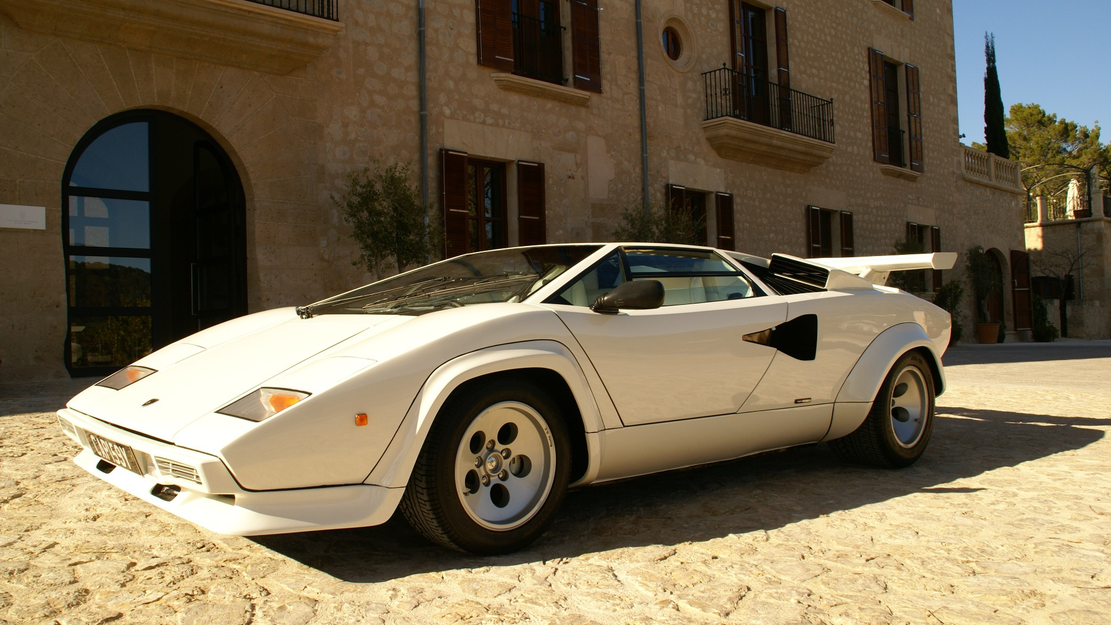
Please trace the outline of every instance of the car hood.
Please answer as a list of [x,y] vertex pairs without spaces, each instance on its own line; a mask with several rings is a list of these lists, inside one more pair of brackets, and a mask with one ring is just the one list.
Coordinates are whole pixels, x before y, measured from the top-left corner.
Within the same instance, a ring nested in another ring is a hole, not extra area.
[[134,364],[155,369],[155,373],[118,391],[94,385],[72,399],[68,407],[108,423],[168,442],[173,442],[175,435],[194,421],[223,407],[253,391],[275,376],[304,362],[321,356],[356,337],[361,340],[388,330],[408,321],[409,317],[369,315],[338,315],[299,319],[292,307],[250,315],[198,333],[151,354]]

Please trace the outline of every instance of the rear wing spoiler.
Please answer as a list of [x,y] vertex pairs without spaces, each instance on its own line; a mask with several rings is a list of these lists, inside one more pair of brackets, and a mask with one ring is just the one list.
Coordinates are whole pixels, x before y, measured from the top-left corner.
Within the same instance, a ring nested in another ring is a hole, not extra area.
[[921,254],[893,255],[862,257],[847,257],[807,259],[807,262],[857,275],[875,285],[884,285],[890,272],[928,269],[941,270],[951,269],[956,264],[957,252],[936,252]]

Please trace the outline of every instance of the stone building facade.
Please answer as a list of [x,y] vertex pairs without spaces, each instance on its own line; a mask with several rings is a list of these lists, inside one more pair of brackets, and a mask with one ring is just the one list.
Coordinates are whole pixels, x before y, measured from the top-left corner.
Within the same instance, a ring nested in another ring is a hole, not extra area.
[[[908,235],[949,251],[980,244],[1002,258],[1024,246],[1018,175],[1013,165],[959,145],[951,0],[907,0],[663,0],[646,3],[603,0],[83,0],[0,2],[0,294],[0,381],[98,373],[226,316],[312,301],[369,279],[351,263],[359,255],[332,197],[341,194],[346,174],[377,162],[412,163],[433,206],[433,219],[445,219],[450,254],[475,246],[609,239],[623,211],[652,206],[696,211],[706,221],[705,241],[756,253],[884,255]],[[469,215],[476,198],[486,199],[491,215]],[[1008,263],[1002,263],[1001,282],[1010,283]]]

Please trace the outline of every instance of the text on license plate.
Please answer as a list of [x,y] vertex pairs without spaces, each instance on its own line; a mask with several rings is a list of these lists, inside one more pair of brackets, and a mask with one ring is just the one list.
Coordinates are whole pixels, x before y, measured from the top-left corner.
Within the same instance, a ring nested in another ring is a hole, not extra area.
[[141,473],[132,448],[101,437],[91,433],[87,433],[91,449],[97,456],[115,465],[137,473]]

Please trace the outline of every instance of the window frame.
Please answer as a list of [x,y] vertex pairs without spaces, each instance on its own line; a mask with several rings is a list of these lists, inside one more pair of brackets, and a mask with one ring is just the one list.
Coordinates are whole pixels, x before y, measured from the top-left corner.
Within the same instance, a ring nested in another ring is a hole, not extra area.
[[[700,249],[664,246],[620,246],[604,256],[571,280],[558,292],[547,298],[543,303],[567,305],[581,307],[588,307],[593,303],[579,304],[571,303],[564,295],[601,266],[616,259],[619,272],[618,280],[611,286],[605,287],[612,289],[627,281],[656,279],[661,281],[665,289],[665,300],[662,307],[667,307],[726,302],[736,299],[745,300],[768,295],[757,281],[745,270],[737,267],[738,263],[713,249]],[[665,279],[726,278],[741,278],[748,290],[748,294],[738,298],[707,299],[703,301],[668,302],[666,294],[678,292],[682,289],[668,289]],[[662,270],[658,272],[635,271],[629,259],[629,252],[640,250],[654,252],[661,256],[672,254],[694,258],[698,255],[705,255],[708,260],[716,260],[729,269],[720,271],[674,271]]]
[[[809,204],[806,208],[807,252],[807,258],[840,257],[851,257],[855,255],[855,240],[853,228],[853,213],[845,210],[823,208]],[[825,222],[829,224],[828,228],[824,228]],[[828,255],[822,252],[829,249]]]
[[[920,173],[924,172],[924,148],[920,70],[918,66],[898,61],[873,48],[868,48],[869,83],[873,147],[873,161],[910,170]],[[899,137],[898,153],[892,143],[891,136]],[[899,123],[894,129],[892,123]]]

